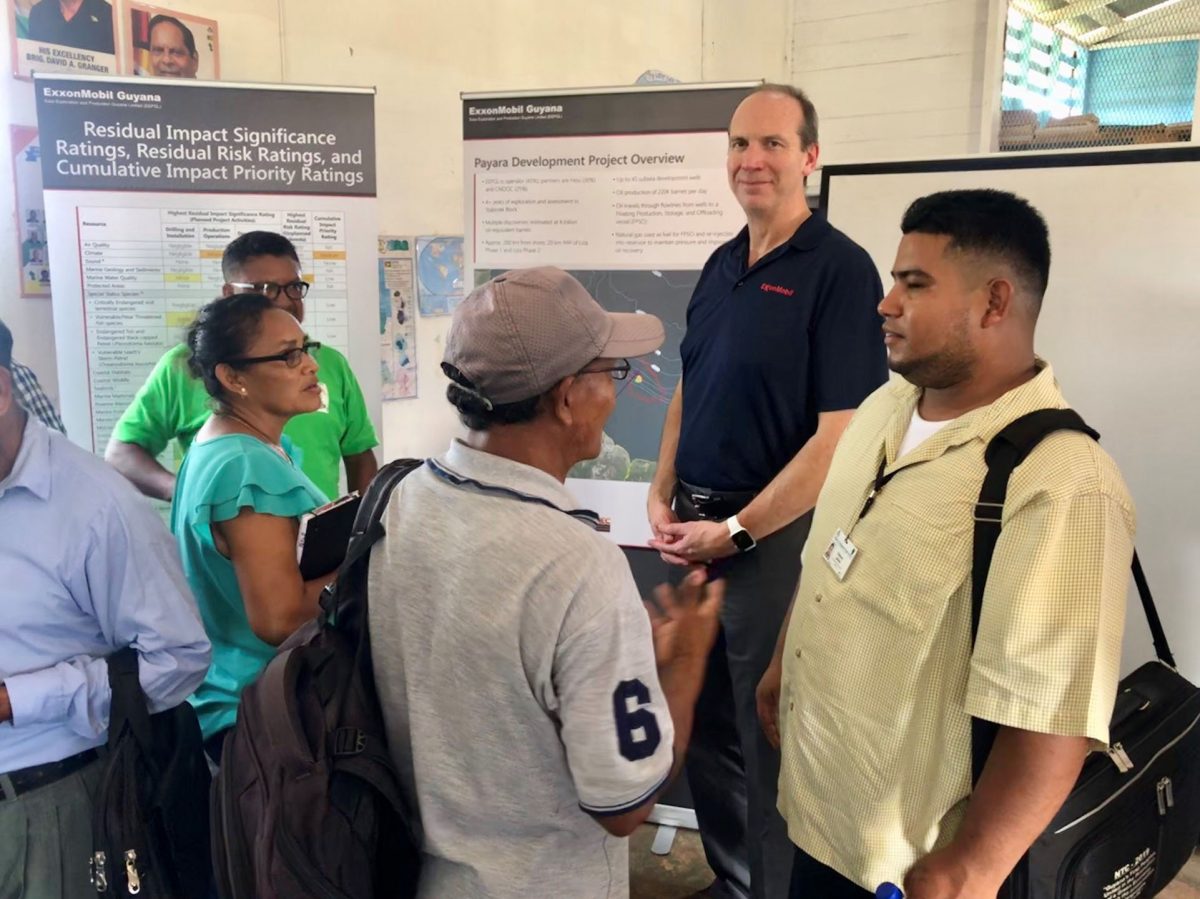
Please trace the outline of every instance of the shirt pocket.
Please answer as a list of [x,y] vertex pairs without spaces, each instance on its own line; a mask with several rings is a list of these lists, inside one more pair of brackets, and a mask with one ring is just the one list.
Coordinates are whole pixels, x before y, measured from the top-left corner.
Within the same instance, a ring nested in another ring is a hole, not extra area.
[[885,499],[886,487],[880,498],[880,508],[865,517],[854,530],[851,538],[859,547],[858,571],[852,568],[845,582],[860,609],[883,625],[897,627],[906,633],[931,635],[941,621],[950,600],[970,577],[974,503],[933,497],[927,499],[901,495]]

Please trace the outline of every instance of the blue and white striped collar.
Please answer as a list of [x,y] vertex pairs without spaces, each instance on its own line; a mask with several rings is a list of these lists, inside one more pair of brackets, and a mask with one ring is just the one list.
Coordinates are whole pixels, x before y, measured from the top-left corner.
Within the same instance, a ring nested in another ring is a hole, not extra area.
[[561,482],[545,471],[510,459],[471,448],[459,440],[454,440],[444,456],[427,460],[427,464],[434,475],[447,483],[485,493],[508,496],[513,499],[552,507],[582,521],[595,529],[600,528],[600,517],[592,511],[578,508],[576,500]]

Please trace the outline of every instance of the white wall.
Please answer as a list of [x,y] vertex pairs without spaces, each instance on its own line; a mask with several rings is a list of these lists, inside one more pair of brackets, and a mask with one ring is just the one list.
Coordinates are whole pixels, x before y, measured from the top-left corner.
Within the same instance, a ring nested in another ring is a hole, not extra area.
[[793,0],[792,80],[811,94],[820,114],[823,164],[953,155],[978,152],[989,0]]
[[[729,0],[703,0],[702,15],[702,36],[701,81],[743,81],[761,79],[776,82],[786,82],[791,78],[792,44],[790,37],[793,26],[795,0],[751,0],[747,2],[733,2]],[[841,0],[832,0],[831,6]]]

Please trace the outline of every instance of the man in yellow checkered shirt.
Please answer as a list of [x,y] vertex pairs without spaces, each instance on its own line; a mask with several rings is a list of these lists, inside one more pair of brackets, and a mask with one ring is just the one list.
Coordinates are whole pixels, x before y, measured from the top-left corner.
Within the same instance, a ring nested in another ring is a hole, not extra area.
[[[1067,406],[1048,364],[1034,355],[1034,330],[1049,271],[1050,251],[1045,221],[1025,200],[995,190],[941,192],[918,200],[905,213],[891,291],[880,304],[890,368],[900,376],[865,400],[841,439],[817,505],[799,587],[775,657],[759,689],[759,713],[769,737],[782,742],[780,806],[796,849],[791,899],[867,897],[880,881],[903,882],[906,899],[990,899],[1068,795],[1089,750],[1106,747],[1118,676],[1135,512],[1127,489],[1112,459],[1086,435],[1061,431],[1045,439],[1012,474],[973,655],[969,646],[973,510],[985,473],[984,448],[1006,424],[1036,409]],[[970,717],[998,723],[999,733],[977,787],[971,792]],[[882,461],[885,482],[872,496]]]

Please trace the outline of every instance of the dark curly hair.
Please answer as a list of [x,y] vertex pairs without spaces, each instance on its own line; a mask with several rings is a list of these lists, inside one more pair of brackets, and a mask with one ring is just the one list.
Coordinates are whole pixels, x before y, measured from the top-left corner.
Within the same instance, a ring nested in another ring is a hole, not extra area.
[[1051,252],[1047,225],[1040,213],[1027,201],[1011,193],[993,189],[965,189],[939,192],[916,199],[904,213],[900,229],[904,234],[917,233],[949,236],[951,249],[994,256],[1007,262],[1023,282],[1036,315],[1047,287],[1051,261]]
[[223,253],[221,265],[223,276],[227,282],[236,277],[250,259],[262,256],[270,256],[290,259],[299,265],[299,259],[294,244],[287,238],[277,233],[268,231],[250,231],[241,235],[228,244]]
[[244,356],[259,332],[263,314],[274,308],[272,301],[262,294],[244,293],[211,301],[200,309],[194,321],[187,329],[185,340],[188,351],[187,364],[192,375],[202,381],[208,394],[220,403],[224,398],[224,389],[216,375],[216,366]]

